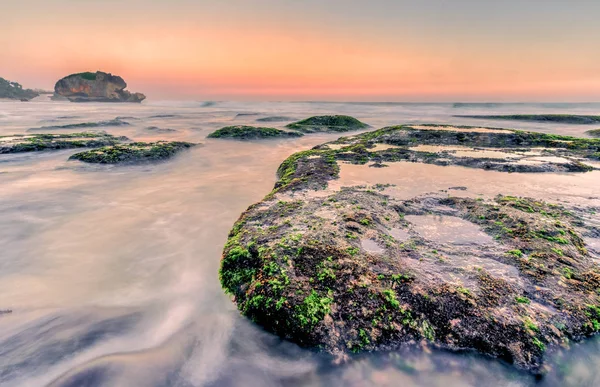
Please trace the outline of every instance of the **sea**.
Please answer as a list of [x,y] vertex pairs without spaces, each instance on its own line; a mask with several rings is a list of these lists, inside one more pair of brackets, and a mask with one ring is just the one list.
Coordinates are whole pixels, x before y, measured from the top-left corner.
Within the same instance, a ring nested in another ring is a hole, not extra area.
[[[409,123],[428,123],[513,128],[583,137],[594,126],[459,118],[454,115],[549,114],[600,114],[600,104],[498,103],[361,103],[315,102],[149,101],[139,104],[73,103],[45,99],[28,102],[0,102],[0,135],[102,131],[139,141],[176,140],[201,144],[166,162],[128,166],[90,165],[67,159],[78,150],[66,150],[0,155],[0,386],[124,386],[274,386],[475,386],[600,386],[600,340],[593,338],[552,356],[548,373],[540,379],[510,365],[472,352],[456,353],[427,348],[360,354],[341,364],[324,354],[305,349],[269,334],[240,315],[231,299],[222,291],[218,278],[221,253],[231,227],[245,209],[273,190],[278,165],[293,153],[339,138],[340,134],[311,134],[300,138],[260,141],[238,141],[206,138],[209,133],[224,126],[245,124],[280,127],[292,121],[322,114],[349,114],[374,128]],[[540,190],[525,174],[511,174],[512,183],[503,188],[505,194]],[[557,195],[579,195],[600,202],[591,192],[570,191],[567,183]],[[456,186],[473,171],[463,167],[452,179]],[[407,180],[407,185],[417,186],[441,174]],[[264,123],[259,119],[280,116],[282,121]]]

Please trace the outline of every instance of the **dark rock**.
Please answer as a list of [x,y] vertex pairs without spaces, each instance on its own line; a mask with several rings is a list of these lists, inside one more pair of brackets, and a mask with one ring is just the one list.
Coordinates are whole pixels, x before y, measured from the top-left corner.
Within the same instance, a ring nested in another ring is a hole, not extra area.
[[88,72],[70,75],[58,81],[55,86],[55,93],[59,95],[67,98],[72,102],[141,102],[147,97],[140,93],[134,93],[124,90],[127,86],[126,82],[121,77],[99,71],[95,73]]
[[128,122],[124,121],[119,118],[116,118],[112,120],[93,122],[87,122],[71,124],[59,125],[48,126],[44,126],[37,128],[32,128],[28,129],[28,132],[44,131],[49,130],[77,129],[82,129],[104,127],[110,127],[127,126],[131,125]]
[[585,133],[589,135],[589,136],[596,137],[600,138],[600,129],[596,129],[594,130],[590,130]]
[[600,116],[584,115],[553,114],[533,114],[529,115],[525,114],[519,114],[515,115],[455,115],[454,117],[481,119],[490,119],[505,120],[524,121],[543,122],[552,123],[579,124],[589,124],[600,123]]
[[293,123],[286,125],[287,128],[306,133],[321,132],[346,132],[348,131],[364,129],[370,126],[352,117],[343,115],[328,115],[326,116],[315,116]]
[[89,133],[56,134],[44,134],[22,135],[0,136],[0,154],[52,150],[92,147],[99,147],[118,144],[119,142],[126,141],[127,137],[117,137],[104,133]]
[[270,117],[265,117],[257,119],[256,121],[259,122],[282,122],[289,121],[293,120],[289,117],[281,116],[268,116]]
[[154,162],[168,159],[182,151],[197,145],[192,143],[184,142],[173,142],[159,141],[150,143],[142,142],[136,142],[125,144],[104,147],[84,152],[74,154],[69,159],[90,163],[109,164],[129,164],[149,162]]
[[[365,164],[370,160],[429,162],[438,156],[407,149],[418,144],[453,144],[510,150],[528,146],[542,147],[578,158],[598,151],[600,141],[517,131],[440,130],[434,126],[422,130],[400,126],[340,139],[335,150],[324,146],[292,155],[280,165],[275,189],[259,203],[249,207],[234,225],[224,249],[219,276],[223,289],[233,296],[240,312],[269,331],[304,347],[317,348],[343,358],[350,352],[397,349],[404,346],[427,345],[459,351],[472,350],[505,360],[534,373],[541,372],[547,355],[571,340],[580,340],[600,331],[600,302],[596,294],[600,283],[600,267],[588,251],[583,236],[594,231],[585,208],[563,206],[528,198],[501,196],[492,199],[453,197],[442,194],[402,200],[358,186],[314,195],[311,190],[324,190],[339,174],[339,161]],[[425,230],[440,226],[441,218],[448,219],[447,231],[423,235],[417,231],[419,224]],[[397,228],[409,237],[399,242],[389,232]],[[395,145],[392,149],[372,151],[376,143]],[[448,153],[440,151],[446,159],[453,158]],[[445,232],[448,240],[439,238]]]
[[23,89],[22,85],[16,82],[12,82],[0,77],[0,99],[10,99],[19,100],[23,102],[29,101],[29,100],[39,96],[39,93],[33,90],[29,89]]
[[273,138],[300,137],[304,135],[302,133],[286,131],[273,128],[248,126],[244,125],[238,125],[236,126],[230,126],[222,128],[208,135],[209,138],[231,138],[243,140]]

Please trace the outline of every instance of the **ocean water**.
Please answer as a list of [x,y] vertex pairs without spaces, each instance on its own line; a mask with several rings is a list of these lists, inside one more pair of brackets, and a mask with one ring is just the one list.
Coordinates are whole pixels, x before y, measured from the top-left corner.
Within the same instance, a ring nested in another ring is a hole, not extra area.
[[[131,166],[97,166],[67,160],[76,150],[7,155],[0,156],[0,310],[13,310],[0,315],[0,386],[479,386],[600,386],[600,340],[592,339],[552,358],[552,371],[540,381],[504,363],[474,354],[412,349],[389,353],[363,354],[344,364],[334,364],[327,356],[308,351],[270,335],[240,316],[232,302],[221,290],[218,279],[220,255],[229,230],[240,214],[272,189],[278,165],[290,154],[339,137],[335,134],[316,134],[294,139],[247,142],[206,139],[211,131],[231,124],[257,124],[257,118],[282,115],[295,120],[318,114],[350,114],[375,127],[406,123],[442,123],[515,128],[580,136],[596,127],[453,118],[455,114],[504,114],[531,113],[600,114],[600,104],[435,104],[284,102],[203,102],[149,101],[142,104],[75,104],[42,100],[29,102],[0,102],[0,135],[40,132],[68,133],[84,129],[59,129],[62,125],[120,119],[131,125],[90,128],[139,140],[184,140],[203,144],[161,164]],[[504,175],[497,183],[504,194],[544,192],[543,182],[527,183],[527,175],[513,174],[514,182]],[[554,197],[575,197],[600,202],[583,182],[571,190],[568,183]],[[412,180],[412,186],[441,188],[431,182],[441,174],[426,174]],[[454,167],[454,187],[475,171]],[[281,128],[286,122],[261,123]]]

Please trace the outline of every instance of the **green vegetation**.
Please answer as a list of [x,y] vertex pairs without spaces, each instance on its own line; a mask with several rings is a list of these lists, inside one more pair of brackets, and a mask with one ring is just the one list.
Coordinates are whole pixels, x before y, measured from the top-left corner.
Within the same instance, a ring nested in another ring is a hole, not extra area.
[[168,159],[183,150],[195,146],[195,144],[184,142],[170,142],[161,141],[152,143],[136,142],[127,144],[108,146],[84,152],[74,154],[69,159],[90,163],[111,164],[122,164],[131,163],[150,162]]
[[258,127],[243,125],[238,125],[236,126],[230,126],[222,128],[208,135],[209,138],[230,138],[244,140],[289,137],[300,137],[304,135],[302,133],[287,131],[266,127]]
[[343,132],[367,128],[370,126],[352,117],[343,115],[333,115],[331,116],[318,116],[312,117],[293,123],[286,125],[287,128],[306,133],[321,132],[321,131],[338,132]]
[[305,298],[303,302],[296,307],[296,317],[300,325],[304,328],[310,329],[320,322],[326,315],[330,313],[330,304],[334,301],[330,298],[326,297],[322,297],[314,290],[312,290],[309,296]]
[[518,249],[514,249],[516,250],[511,250],[507,252],[507,254],[511,255],[515,257],[520,258],[524,255],[522,251]]
[[600,123],[600,116],[586,115],[553,114],[519,114],[515,115],[456,115],[455,117],[469,118],[486,119],[510,120],[523,121],[546,122],[569,124],[587,124]]
[[520,304],[530,304],[531,301],[526,297],[522,296],[517,296],[516,298],[515,296],[515,301]]
[[78,73],[69,75],[67,78],[75,77],[79,77],[83,79],[91,81],[95,81],[97,78],[97,73],[89,72],[81,72],[83,73]]
[[80,148],[89,148],[115,145],[128,138],[122,137],[117,137],[104,133],[72,133],[70,134],[44,134],[22,135],[0,136],[0,154],[9,153],[15,153],[39,151]]
[[22,85],[16,82],[12,82],[0,77],[0,98],[14,99],[23,100],[29,100],[40,95],[36,91],[28,89],[23,89]]

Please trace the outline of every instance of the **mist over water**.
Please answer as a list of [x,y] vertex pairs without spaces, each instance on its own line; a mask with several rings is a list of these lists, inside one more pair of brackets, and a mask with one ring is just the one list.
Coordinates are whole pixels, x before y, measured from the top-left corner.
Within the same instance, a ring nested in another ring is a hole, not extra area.
[[[273,188],[277,166],[290,154],[338,138],[339,134],[316,134],[294,139],[247,142],[205,139],[211,131],[231,124],[258,124],[282,128],[287,122],[256,123],[257,119],[272,116],[300,119],[319,114],[349,114],[377,128],[401,123],[442,123],[515,128],[581,136],[590,126],[475,120],[451,117],[455,114],[497,114],[542,113],[599,114],[600,105],[588,104],[471,104],[319,103],[150,102],[142,104],[80,104],[38,101],[28,103],[0,102],[0,135],[26,134],[29,129],[52,126],[46,131],[59,134],[96,129],[142,141],[162,139],[203,143],[165,163],[133,166],[87,165],[66,159],[77,150],[1,155],[0,164],[0,310],[12,309],[12,313],[0,314],[0,386],[336,386],[530,386],[537,381],[503,363],[476,355],[409,349],[393,353],[365,354],[344,365],[334,365],[328,357],[308,351],[266,333],[241,316],[219,285],[218,271],[222,248],[233,223],[248,206],[262,199]],[[406,192],[418,194],[471,182],[470,193],[491,195],[495,192],[538,195],[552,188],[554,175],[537,175],[527,184],[530,175],[504,174],[454,167],[417,166],[425,171],[408,180],[400,168],[398,181],[411,186]],[[591,339],[553,361],[553,370],[538,386],[600,386],[600,340]],[[600,205],[597,174],[576,179],[575,188],[563,196]],[[60,129],[64,125],[109,121],[118,118],[130,125]],[[355,166],[342,166],[342,179],[356,179]],[[493,174],[495,187],[477,188]],[[557,190],[549,192],[548,199],[560,197]]]

